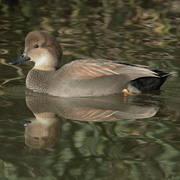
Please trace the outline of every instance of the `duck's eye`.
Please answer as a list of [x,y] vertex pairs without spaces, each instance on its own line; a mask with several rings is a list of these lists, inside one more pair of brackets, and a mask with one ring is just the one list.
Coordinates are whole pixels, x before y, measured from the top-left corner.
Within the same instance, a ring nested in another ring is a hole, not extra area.
[[33,46],[35,47],[33,48],[38,48],[40,46],[37,44]]

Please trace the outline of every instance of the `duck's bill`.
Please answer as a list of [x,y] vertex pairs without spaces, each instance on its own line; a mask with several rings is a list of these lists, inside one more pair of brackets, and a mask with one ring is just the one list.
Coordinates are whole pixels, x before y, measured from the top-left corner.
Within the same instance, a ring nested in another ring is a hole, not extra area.
[[20,57],[13,61],[9,63],[9,65],[13,65],[26,61],[30,60],[30,57],[26,55],[28,54],[24,53],[20,56]]

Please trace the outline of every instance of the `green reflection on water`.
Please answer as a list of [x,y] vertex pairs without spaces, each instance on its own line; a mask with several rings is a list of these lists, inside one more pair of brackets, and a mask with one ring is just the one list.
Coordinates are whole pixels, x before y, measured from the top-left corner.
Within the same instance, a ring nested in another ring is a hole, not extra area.
[[[25,128],[22,126],[35,117],[25,104],[25,78],[22,77],[33,66],[29,62],[20,65],[18,69],[9,67],[2,63],[0,65],[0,83],[6,82],[0,89],[0,146],[0,179],[6,179],[101,179],[106,180],[113,179],[151,179],[155,180],[168,179],[180,179],[179,149],[180,145],[179,128],[179,120],[180,116],[179,111],[180,106],[179,101],[179,76],[169,78],[167,82],[163,85],[160,95],[153,96],[154,98],[143,97],[142,101],[147,101],[147,104],[151,103],[155,103],[160,109],[155,117],[144,119],[137,119],[123,120],[115,122],[88,122],[72,121],[67,118],[60,118],[63,123],[61,132],[58,132],[61,136],[59,140],[55,139],[53,147],[44,149],[33,149],[25,145]],[[1,57],[5,62],[9,62],[21,55],[24,49],[24,39],[28,32],[32,30],[39,29],[44,30],[55,35],[62,44],[63,52],[63,64],[75,59],[88,58],[101,58],[131,62],[159,67],[166,66],[178,71],[180,67],[179,60],[179,19],[178,15],[180,7],[179,1],[172,1],[168,0],[158,1],[126,1],[118,0],[106,1],[102,0],[96,1],[51,1],[21,1],[1,1],[0,40],[0,51]],[[13,118],[13,122],[6,121]],[[13,80],[14,77],[19,79]],[[144,106],[143,102],[140,106]]]

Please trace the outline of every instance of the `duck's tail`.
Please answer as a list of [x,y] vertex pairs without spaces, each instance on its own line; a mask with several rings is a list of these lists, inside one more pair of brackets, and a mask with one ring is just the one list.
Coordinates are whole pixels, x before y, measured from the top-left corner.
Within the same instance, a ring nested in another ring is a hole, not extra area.
[[157,70],[153,70],[157,75],[157,77],[146,77],[138,78],[134,80],[133,80],[129,83],[127,88],[129,92],[136,93],[142,92],[155,90],[159,90],[160,88],[166,80],[169,75],[170,77],[171,73],[167,73],[162,71],[160,71],[156,69]]

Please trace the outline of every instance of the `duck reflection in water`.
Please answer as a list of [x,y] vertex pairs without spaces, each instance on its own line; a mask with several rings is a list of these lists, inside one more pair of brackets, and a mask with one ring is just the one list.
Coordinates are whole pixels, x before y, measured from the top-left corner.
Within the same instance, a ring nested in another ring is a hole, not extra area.
[[25,124],[25,141],[26,145],[32,148],[42,149],[43,148],[49,148],[58,141],[61,137],[62,128],[63,122],[62,118],[74,120],[85,121],[103,122],[104,121],[115,121],[129,119],[137,119],[148,118],[154,116],[157,112],[159,108],[156,105],[152,104],[139,103],[134,101],[135,96],[131,95],[126,96],[122,95],[113,95],[104,97],[78,98],[59,98],[46,95],[33,93],[28,91],[26,98],[26,103],[29,108],[33,113],[35,117],[30,123]]

